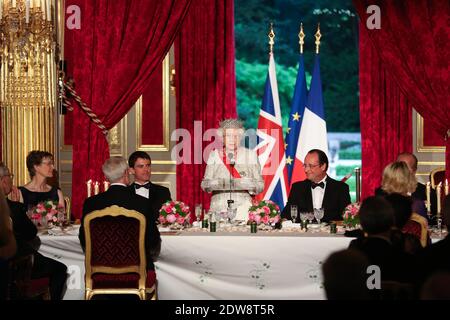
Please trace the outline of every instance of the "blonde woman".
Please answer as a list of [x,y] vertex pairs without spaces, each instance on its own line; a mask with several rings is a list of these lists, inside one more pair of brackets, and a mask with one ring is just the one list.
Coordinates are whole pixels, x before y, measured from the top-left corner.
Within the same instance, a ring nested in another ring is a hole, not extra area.
[[397,193],[410,198],[412,203],[412,212],[409,213],[411,217],[405,217],[406,223],[402,229],[403,232],[415,235],[420,241],[423,247],[425,247],[429,241],[427,232],[428,224],[426,217],[426,211],[424,202],[419,199],[412,198],[411,195],[415,190],[417,186],[417,181],[415,177],[411,172],[405,162],[401,161],[395,161],[386,166],[383,172],[382,184],[381,188],[384,194],[386,195]]

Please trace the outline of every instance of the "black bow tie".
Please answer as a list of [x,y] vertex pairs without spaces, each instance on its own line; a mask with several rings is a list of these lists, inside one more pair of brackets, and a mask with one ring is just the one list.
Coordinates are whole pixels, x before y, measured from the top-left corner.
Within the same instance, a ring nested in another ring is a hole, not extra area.
[[324,188],[324,183],[323,181],[319,183],[316,183],[312,182],[311,185],[312,189],[315,189],[317,187]]
[[148,189],[149,189],[150,183],[145,183],[147,184],[142,185],[135,183],[135,188],[136,190],[142,187]]

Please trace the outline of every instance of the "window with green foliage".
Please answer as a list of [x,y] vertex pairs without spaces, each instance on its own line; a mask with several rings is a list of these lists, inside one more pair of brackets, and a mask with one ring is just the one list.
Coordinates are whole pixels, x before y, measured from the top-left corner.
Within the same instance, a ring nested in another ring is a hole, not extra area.
[[[358,76],[358,20],[351,0],[235,0],[235,31],[237,98],[238,115],[244,121],[246,128],[256,128],[266,79],[268,63],[268,35],[270,21],[274,24],[275,40],[274,52],[280,102],[283,119],[283,126],[286,130],[297,72],[299,52],[298,35],[301,21],[303,23],[305,35],[304,58],[308,87],[310,82],[315,52],[315,33],[319,22],[322,36],[320,49],[321,76],[326,120],[328,133],[337,144],[336,157],[332,158],[330,175],[340,179],[361,163]],[[354,176],[346,182],[351,186],[354,201]]]

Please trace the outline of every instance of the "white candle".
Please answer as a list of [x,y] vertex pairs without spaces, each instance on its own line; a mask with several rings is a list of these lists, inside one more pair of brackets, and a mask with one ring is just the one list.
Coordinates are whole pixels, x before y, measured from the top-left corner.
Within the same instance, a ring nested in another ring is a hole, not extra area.
[[436,188],[437,200],[437,217],[440,217],[441,215],[441,194],[442,182],[440,182]]
[[3,1],[1,1],[0,6],[0,19],[2,19],[3,7]]
[[427,182],[426,185],[426,204],[427,212],[431,212],[431,206],[430,197],[430,193],[431,189],[430,182]]
[[29,23],[30,11],[30,0],[26,0],[25,6],[26,16],[26,21],[27,25]]
[[448,195],[449,193],[449,186],[447,178],[445,181],[444,191],[445,195]]
[[99,194],[99,183],[100,182],[96,181],[94,187],[94,194],[97,195]]
[[106,192],[108,190],[109,186],[109,182],[107,181],[105,181],[103,182],[104,186],[104,191]]
[[90,180],[92,179],[88,180],[86,184],[87,184],[87,196],[88,198],[91,197],[92,191],[92,180]]
[[12,0],[12,7],[16,7],[16,0]]
[[51,21],[51,0],[47,0],[46,3],[47,21]]
[[40,4],[42,12],[42,17],[44,21],[45,19],[45,0],[41,0],[41,6]]

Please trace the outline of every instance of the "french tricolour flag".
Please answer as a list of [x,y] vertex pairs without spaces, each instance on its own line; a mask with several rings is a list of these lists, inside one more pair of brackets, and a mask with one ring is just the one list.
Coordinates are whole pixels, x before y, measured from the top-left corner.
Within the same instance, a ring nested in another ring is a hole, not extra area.
[[258,142],[256,149],[262,170],[262,173],[265,184],[264,191],[255,198],[260,199],[269,199],[277,203],[282,211],[287,201],[288,185],[282,125],[282,120],[278,93],[275,64],[273,53],[270,53],[268,73],[265,85],[265,89],[257,129]]
[[304,159],[307,153],[312,149],[319,149],[323,151],[328,155],[328,148],[327,133],[322,92],[322,88],[320,72],[320,63],[319,54],[316,54],[315,59],[315,63],[311,81],[310,90],[308,96],[307,103],[305,108],[297,145],[296,154],[294,162],[294,167],[291,179],[291,184],[305,179],[303,164]]

